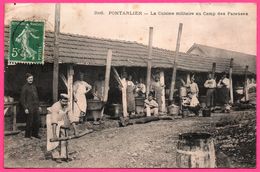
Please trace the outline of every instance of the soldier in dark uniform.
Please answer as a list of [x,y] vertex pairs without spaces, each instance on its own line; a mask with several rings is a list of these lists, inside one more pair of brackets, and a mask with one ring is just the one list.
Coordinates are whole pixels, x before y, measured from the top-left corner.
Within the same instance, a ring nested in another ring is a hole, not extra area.
[[26,74],[26,79],[27,83],[23,86],[21,94],[20,101],[25,111],[25,113],[27,117],[26,122],[26,126],[25,137],[27,138],[31,138],[32,136],[40,139],[39,133],[40,123],[40,113],[41,109],[39,105],[39,99],[37,89],[35,85],[33,83],[33,75],[29,73]]

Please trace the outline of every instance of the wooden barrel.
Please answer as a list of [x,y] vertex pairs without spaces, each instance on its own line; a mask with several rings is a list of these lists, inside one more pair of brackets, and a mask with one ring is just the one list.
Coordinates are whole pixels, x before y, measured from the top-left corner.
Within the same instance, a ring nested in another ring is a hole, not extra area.
[[179,135],[179,140],[177,144],[177,152],[176,159],[177,167],[180,168],[215,168],[216,166],[216,161],[214,143],[213,139],[209,133],[184,133]]

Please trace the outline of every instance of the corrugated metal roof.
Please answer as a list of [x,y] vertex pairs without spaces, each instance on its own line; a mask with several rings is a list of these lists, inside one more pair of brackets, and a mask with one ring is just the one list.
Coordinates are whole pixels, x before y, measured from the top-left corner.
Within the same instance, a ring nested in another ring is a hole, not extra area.
[[[106,58],[108,49],[111,49],[113,53],[112,64],[113,66],[142,67],[147,67],[148,50],[148,46],[135,42],[122,41],[116,40],[97,38],[87,36],[77,35],[73,34],[61,33],[59,39],[59,51],[60,63],[69,63],[90,65],[99,66],[104,66],[106,63]],[[192,55],[185,53],[179,53],[179,56],[177,60],[178,70],[190,71],[199,72],[206,72],[211,71],[213,62],[217,63],[216,72],[220,73],[228,70],[230,62],[230,58],[215,58],[202,56]],[[152,66],[160,68],[172,68],[175,54],[175,52],[169,50],[153,47],[152,58]],[[45,50],[44,54],[45,62],[53,63],[54,33],[52,32],[48,32],[48,30],[45,34]],[[8,57],[9,35],[9,28],[5,26],[5,59],[9,58]],[[234,74],[244,74],[244,68],[238,65],[234,65]]]

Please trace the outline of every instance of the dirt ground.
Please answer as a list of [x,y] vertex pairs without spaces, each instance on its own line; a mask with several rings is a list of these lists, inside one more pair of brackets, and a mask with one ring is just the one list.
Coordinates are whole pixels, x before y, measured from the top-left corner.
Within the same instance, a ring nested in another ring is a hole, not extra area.
[[[245,120],[249,117],[255,120],[255,111],[252,112],[232,112],[231,114],[215,113],[210,117],[192,117],[170,120],[161,120],[143,124],[136,124],[125,127],[116,127],[116,121],[112,121],[115,125],[97,128],[93,133],[87,135],[69,142],[69,154],[74,160],[70,162],[66,162],[59,164],[51,160],[46,151],[46,146],[45,129],[40,130],[43,137],[41,140],[37,139],[24,139],[24,132],[11,136],[5,136],[5,154],[4,158],[5,162],[5,167],[10,168],[40,168],[45,168],[49,167],[56,168],[64,168],[68,167],[73,168],[176,168],[176,147],[179,133],[188,132],[209,132],[215,137],[215,146],[217,157],[217,167],[255,167],[255,147],[251,148],[251,152],[246,148],[247,144],[240,145],[240,140],[233,140],[239,136],[229,131],[226,126],[237,127],[242,129],[249,124],[235,124],[242,119],[232,123],[227,123],[229,116],[237,117],[238,116],[243,116]],[[255,145],[255,124],[249,126],[251,142],[250,146]],[[238,161],[250,155],[252,158],[248,161]],[[247,152],[239,153],[240,149]],[[225,146],[231,143],[233,147]],[[247,120],[248,123],[253,120]],[[237,143],[236,146],[233,142]],[[244,130],[239,131],[243,132]]]

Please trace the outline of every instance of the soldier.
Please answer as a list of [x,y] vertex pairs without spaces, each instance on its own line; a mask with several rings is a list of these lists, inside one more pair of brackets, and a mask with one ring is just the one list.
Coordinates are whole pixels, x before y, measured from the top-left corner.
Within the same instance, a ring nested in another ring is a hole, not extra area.
[[42,138],[39,136],[40,120],[40,116],[41,108],[39,102],[38,92],[36,87],[33,83],[33,75],[29,73],[26,73],[26,79],[27,83],[23,86],[21,94],[20,101],[25,111],[26,117],[27,117],[26,122],[25,138],[31,138],[32,136],[39,139]]

